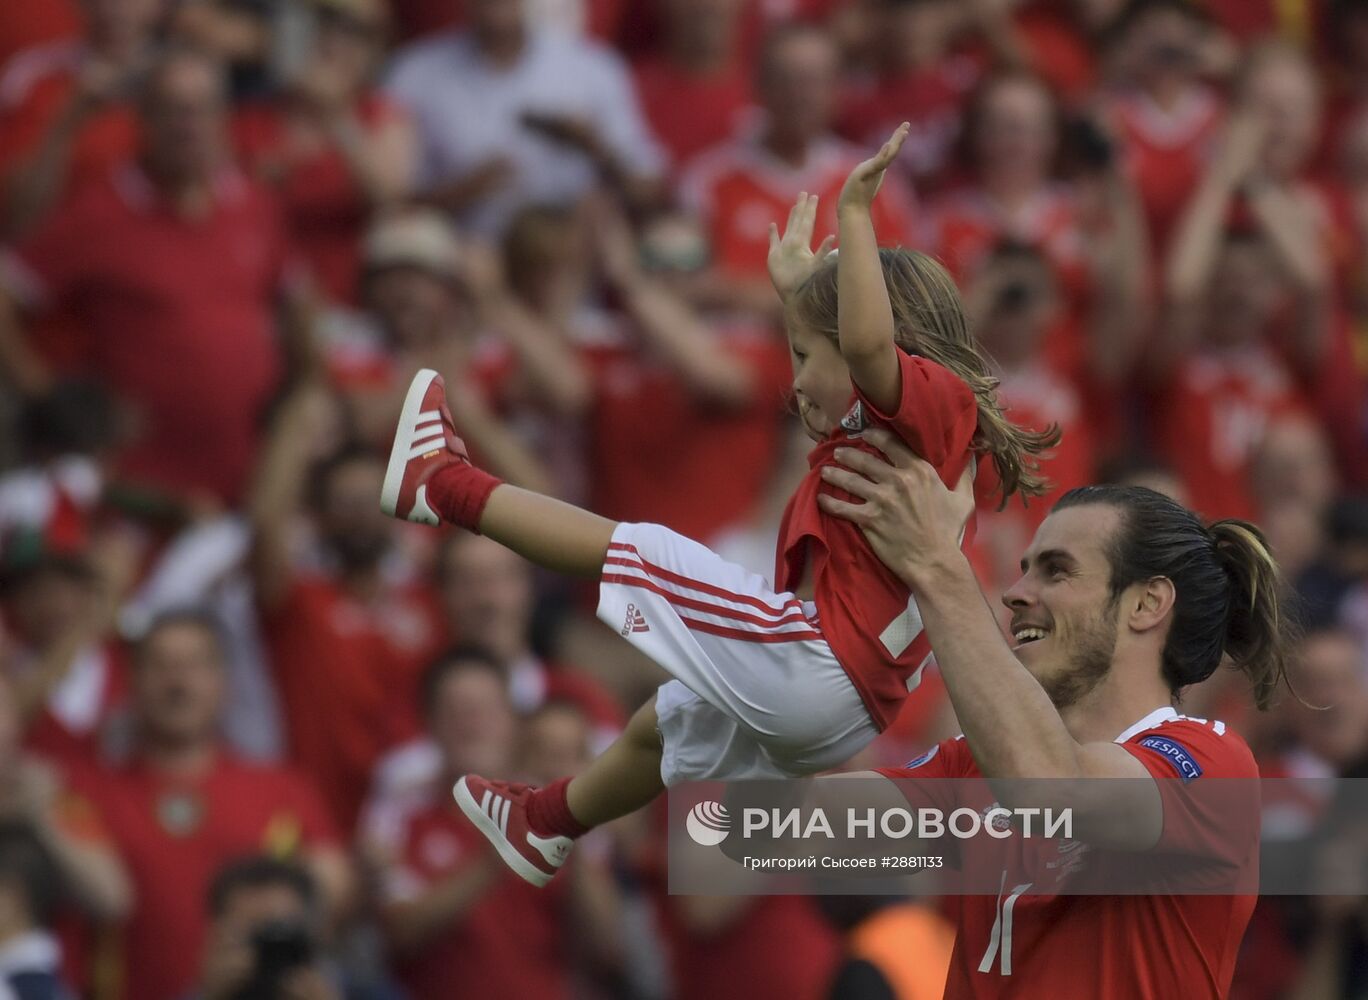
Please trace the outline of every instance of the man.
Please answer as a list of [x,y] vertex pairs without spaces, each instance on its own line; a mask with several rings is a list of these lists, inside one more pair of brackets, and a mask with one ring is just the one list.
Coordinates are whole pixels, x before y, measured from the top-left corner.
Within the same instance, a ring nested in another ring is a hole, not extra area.
[[209,925],[201,904],[220,866],[241,856],[262,852],[300,859],[317,878],[331,910],[337,910],[350,893],[351,871],[316,790],[293,771],[238,762],[224,752],[217,731],[225,683],[222,646],[215,622],[195,612],[175,612],[156,620],[133,652],[132,699],[134,746],[130,759],[116,770],[99,772],[88,791],[124,858],[134,882],[135,907],[122,932],[123,996],[132,1000],[178,1000],[195,984]]
[[[836,198],[849,172],[864,156],[860,149],[833,136],[840,90],[840,51],[829,33],[816,25],[794,23],[774,29],[766,39],[759,60],[757,88],[762,115],[757,127],[744,129],[735,138],[698,155],[681,179],[681,200],[705,225],[712,244],[712,283],[699,282],[694,292],[701,304],[723,304],[771,316],[779,305],[765,271],[771,222],[785,217],[801,191],[816,193],[821,199],[816,230],[819,235],[836,232]],[[874,208],[874,221],[881,244],[906,243],[911,223],[910,195],[896,177],[888,177]]]
[[474,647],[464,647],[438,660],[424,677],[422,701],[429,733],[441,756],[440,773],[418,794],[377,804],[365,821],[365,843],[381,874],[380,918],[393,952],[396,972],[414,1000],[437,1000],[451,995],[454,987],[463,995],[512,1000],[519,997],[568,997],[571,993],[571,973],[576,956],[607,958],[615,954],[618,925],[617,895],[607,871],[583,854],[568,879],[540,892],[507,869],[454,803],[448,791],[456,779],[469,772],[510,774],[520,735],[502,669],[492,658]]
[[[1251,678],[1261,708],[1285,677],[1276,566],[1254,526],[1231,520],[1204,527],[1194,514],[1159,494],[1131,487],[1086,487],[1066,494],[1038,529],[1021,562],[1023,575],[1002,597],[1012,614],[1013,648],[1006,645],[957,541],[973,503],[965,490],[947,491],[928,466],[886,433],[876,430],[868,438],[890,458],[890,463],[846,449],[836,455],[846,467],[823,473],[831,485],[850,492],[856,502],[821,496],[823,509],[859,524],[879,556],[912,589],[963,732],[903,768],[880,772],[891,778],[1092,779],[1090,800],[1073,800],[1073,835],[1086,846],[1075,873],[1056,867],[1052,884],[1031,885],[1016,877],[1021,859],[1003,848],[996,859],[966,853],[962,859],[1003,864],[1000,895],[963,898],[946,997],[1022,996],[1225,997],[1255,898],[1249,895],[1065,895],[1070,880],[1134,864],[1142,851],[1183,857],[1193,878],[1235,878],[1257,867],[1257,826],[1246,819],[1257,807],[1256,766],[1246,744],[1220,722],[1184,718],[1173,708],[1184,688],[1210,677],[1226,654]],[[1204,778],[1246,778],[1252,802],[1238,802],[1233,816],[1212,814],[1195,795],[1183,799],[1169,790]],[[1025,793],[993,785],[1005,807]]]
[[[353,827],[375,761],[384,749],[413,735],[416,727],[411,709],[422,668],[439,646],[441,637],[430,593],[399,550],[394,525],[376,511],[372,499],[384,476],[383,461],[364,447],[347,447],[317,462],[309,453],[319,438],[316,417],[307,411],[327,402],[297,394],[286,401],[272,434],[248,511],[254,535],[249,561],[256,599],[284,717],[291,761],[315,779],[340,829]],[[304,566],[294,556],[295,523],[312,475],[315,548]]]
[[325,921],[319,890],[306,868],[268,856],[252,856],[231,862],[217,873],[207,896],[213,922],[205,962],[205,971],[197,997],[201,1000],[338,1000],[355,996],[320,956]]
[[635,199],[651,201],[658,188],[664,159],[642,118],[627,71],[616,55],[592,42],[530,25],[525,4],[506,0],[475,0],[467,5],[470,29],[415,44],[399,54],[388,86],[396,98],[414,113],[422,149],[422,177],[430,201],[455,213],[461,222],[488,237],[500,233],[518,207],[531,202],[571,202],[587,193],[602,175]]
[[79,184],[107,171],[114,163],[128,158],[135,151],[136,125],[128,101],[136,74],[148,64],[157,28],[167,5],[160,0],[83,0],[79,5],[85,22],[83,36],[46,42],[16,53],[0,74],[0,186],[4,192],[3,229],[8,236],[21,235],[56,205],[73,182]]
[[[123,480],[162,499],[210,498],[231,503],[239,500],[256,445],[261,412],[277,383],[282,356],[273,311],[277,303],[301,307],[298,289],[285,296],[285,238],[276,209],[261,190],[250,184],[230,163],[225,133],[227,106],[221,67],[204,56],[179,50],[164,57],[151,71],[139,96],[139,156],[122,161],[77,192],[24,242],[0,256],[0,369],[25,395],[42,395],[52,384],[53,374],[20,321],[19,311],[39,317],[50,309],[70,309],[81,321],[78,357],[85,370],[129,406],[137,434],[117,465]],[[286,332],[303,330],[302,312],[282,325]]]

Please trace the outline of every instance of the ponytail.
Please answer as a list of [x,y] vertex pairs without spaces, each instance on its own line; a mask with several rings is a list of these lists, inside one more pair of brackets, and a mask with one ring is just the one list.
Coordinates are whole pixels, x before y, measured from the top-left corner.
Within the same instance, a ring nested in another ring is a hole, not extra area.
[[1232,595],[1225,633],[1224,648],[1234,665],[1249,677],[1257,706],[1262,710],[1268,708],[1279,684],[1289,685],[1287,665],[1291,626],[1283,614],[1281,594],[1283,588],[1281,575],[1264,535],[1254,524],[1236,519],[1227,519],[1212,523],[1210,530],[1218,560],[1231,583]]

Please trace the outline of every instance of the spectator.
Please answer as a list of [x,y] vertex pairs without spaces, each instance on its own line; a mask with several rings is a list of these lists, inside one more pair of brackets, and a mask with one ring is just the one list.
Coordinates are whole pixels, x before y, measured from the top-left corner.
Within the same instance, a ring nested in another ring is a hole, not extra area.
[[[1294,106],[1246,108],[1231,120],[1219,155],[1211,163],[1180,224],[1167,261],[1165,288],[1167,316],[1149,358],[1151,378],[1168,387],[1154,433],[1185,482],[1195,507],[1208,516],[1252,516],[1247,477],[1250,457],[1271,422],[1305,406],[1298,392],[1297,375],[1320,371],[1330,349],[1332,293],[1326,238],[1307,192],[1296,185],[1294,151],[1271,145],[1274,129],[1297,134],[1304,157],[1311,137],[1289,119],[1306,110],[1298,98]],[[1289,102],[1301,93],[1292,62],[1279,63],[1269,86],[1286,87]],[[1241,206],[1247,214],[1243,220],[1230,214]]]
[[8,679],[0,678],[0,817],[5,823],[22,825],[39,842],[56,868],[62,891],[56,901],[64,906],[73,906],[86,915],[100,921],[119,921],[128,915],[133,904],[133,887],[114,846],[76,788],[80,779],[50,761],[21,749],[22,726],[14,687]]
[[752,103],[751,82],[741,56],[740,35],[743,0],[664,0],[661,5],[664,23],[664,37],[658,51],[640,60],[634,67],[635,82],[647,121],[673,158],[676,170],[699,152],[728,138],[742,126],[743,116]]
[[1343,624],[1351,628],[1368,643],[1368,591],[1364,585],[1368,580],[1368,499],[1346,495],[1330,505],[1325,522],[1326,546],[1318,559],[1295,581],[1302,608],[1302,618],[1308,628],[1325,627]]
[[105,728],[121,706],[127,687],[123,652],[114,632],[115,613],[134,578],[138,552],[128,539],[112,535],[102,538],[89,549],[45,551],[43,541],[35,541],[26,554],[22,538],[10,535],[3,584],[4,623],[14,641],[0,658],[4,673],[12,684],[27,746],[60,762],[82,766],[97,758]]
[[1040,466],[1052,484],[1051,492],[1026,504],[1015,503],[994,512],[997,479],[990,462],[981,463],[974,487],[982,508],[979,538],[987,550],[994,580],[1005,587],[1019,575],[1018,558],[1055,500],[1069,489],[1093,482],[1095,471],[1094,443],[1081,396],[1071,380],[1051,365],[1041,349],[1052,327],[1066,319],[1054,269],[1037,249],[1006,243],[995,250],[968,288],[966,309],[976,336],[997,367],[1000,380],[999,397],[1014,423],[1038,432],[1056,426],[1063,436]]
[[[921,190],[929,190],[944,181],[960,131],[963,105],[988,68],[990,59],[1006,66],[1020,66],[1028,58],[1023,42],[1004,5],[973,0],[965,4],[946,0],[920,0],[910,3],[885,0],[872,6],[872,41],[875,57],[875,74],[868,86],[858,87],[847,97],[842,129],[855,140],[876,148],[905,119],[913,126],[899,159]],[[965,43],[983,41],[982,47]]]
[[642,119],[627,71],[616,55],[589,41],[529,25],[524,4],[495,0],[469,0],[470,29],[417,43],[399,54],[390,81],[390,90],[415,116],[422,149],[421,177],[426,197],[486,236],[498,235],[519,206],[532,201],[572,201],[587,192],[600,176],[622,189],[635,202],[654,199],[662,167],[662,156]]
[[15,55],[0,76],[0,188],[4,194],[3,232],[13,238],[33,228],[61,202],[65,193],[107,172],[116,163],[134,155],[137,129],[129,102],[135,82],[150,60],[153,34],[166,6],[162,0],[79,0],[85,22],[83,36],[46,42]]
[[[682,292],[692,274],[658,253],[648,269],[631,228],[613,207],[603,203],[587,220],[593,254],[609,294],[622,310],[614,330],[583,345],[582,355],[594,373],[596,393],[589,420],[590,507],[620,520],[660,523],[705,542],[745,529],[765,514],[764,502],[780,474],[791,372],[785,343],[767,326],[742,315],[691,308]],[[720,480],[712,472],[726,460],[734,472]],[[670,220],[657,219],[653,233]]]
[[423,698],[429,733],[441,752],[441,778],[402,807],[395,805],[373,811],[367,823],[367,843],[381,870],[381,919],[395,956],[396,971],[415,1000],[447,998],[454,982],[471,995],[498,1000],[530,997],[569,997],[575,957],[612,952],[615,914],[589,904],[601,902],[601,894],[585,891],[583,873],[544,889],[532,888],[506,869],[456,807],[448,791],[455,780],[467,772],[511,774],[518,733],[502,670],[493,660],[473,650],[459,650],[437,661],[424,679]]
[[354,987],[322,954],[326,939],[326,918],[318,887],[305,867],[262,854],[234,861],[217,872],[206,898],[212,921],[204,962],[205,970],[195,1000],[370,1000],[379,994]]
[[[121,456],[119,472],[127,481],[164,494],[228,502],[239,498],[251,463],[260,413],[281,371],[281,348],[275,336],[273,309],[285,287],[283,236],[270,202],[229,164],[224,136],[225,100],[218,66],[202,56],[177,51],[162,59],[148,78],[141,98],[141,157],[123,162],[79,193],[30,237],[5,255],[0,300],[0,367],[25,394],[42,394],[53,376],[24,337],[17,310],[79,304],[86,344],[84,368],[132,408],[140,436]],[[300,332],[298,315],[283,328]]]
[[293,240],[330,301],[344,303],[354,302],[358,292],[360,239],[372,212],[400,201],[409,193],[416,164],[416,138],[407,117],[386,98],[373,90],[370,83],[380,58],[387,24],[383,0],[310,0],[316,16],[315,36],[306,62],[278,99],[249,106],[237,115],[235,134],[245,164],[265,181],[278,187]]
[[60,976],[61,950],[57,940],[49,930],[62,889],[58,867],[35,833],[25,825],[2,821],[0,825],[0,983],[7,995],[18,1000],[70,1000],[73,996]]
[[1120,85],[1107,102],[1107,112],[1121,148],[1124,164],[1136,187],[1144,208],[1152,246],[1160,255],[1166,247],[1189,196],[1200,179],[1224,117],[1223,102],[1217,91],[1203,80],[1202,51],[1210,27],[1199,8],[1182,0],[1143,0],[1130,4],[1111,30],[1116,38],[1113,57]]
[[550,488],[547,472],[517,437],[518,426],[507,427],[490,408],[492,389],[511,367],[518,367],[529,392],[558,414],[575,414],[586,406],[590,384],[566,345],[531,314],[509,287],[496,254],[476,240],[458,240],[447,221],[434,210],[418,210],[377,223],[363,247],[368,322],[343,326],[329,339],[327,363],[331,377],[344,394],[360,437],[385,446],[410,379],[421,366],[442,371],[452,388],[447,397],[467,444],[505,479],[531,489]]
[[[620,733],[624,720],[620,705],[591,678],[573,668],[549,661],[537,653],[531,642],[536,595],[532,566],[511,551],[481,536],[463,532],[448,535],[437,554],[436,581],[446,635],[458,643],[473,646],[498,665],[505,679],[508,699],[515,712],[526,715],[555,700],[577,705],[591,722],[593,751],[601,751]],[[441,769],[440,749],[424,734],[387,752],[376,769],[373,795],[387,799],[430,784]],[[411,708],[403,714],[413,719]]]
[[[282,707],[290,759],[315,779],[339,828],[352,829],[374,762],[385,747],[413,735],[411,704],[423,664],[437,647],[439,635],[430,599],[418,573],[396,544],[399,532],[377,507],[385,467],[381,458],[367,448],[345,445],[321,456],[315,449],[326,446],[331,400],[315,388],[305,387],[288,398],[278,415],[249,507],[254,536],[249,565]],[[295,530],[305,509],[304,521],[313,528],[314,552],[298,553]]]
[[1251,492],[1263,527],[1287,577],[1296,580],[1325,547],[1325,527],[1338,487],[1336,470],[1329,437],[1321,426],[1307,415],[1278,420],[1269,428],[1251,460]]
[[298,774],[281,768],[245,764],[225,753],[217,734],[224,684],[221,643],[215,622],[192,611],[167,614],[155,622],[134,650],[132,696],[133,747],[126,762],[95,775],[88,790],[131,872],[136,903],[121,936],[121,995],[133,1000],[178,1000],[194,985],[209,925],[201,903],[216,872],[228,861],[256,851],[300,859],[318,879],[328,914],[336,914],[352,894],[350,869],[316,789]]
[[[701,154],[687,169],[680,183],[680,199],[703,223],[710,239],[712,256],[711,282],[701,283],[695,294],[701,304],[744,309],[765,316],[777,316],[780,304],[765,274],[770,225],[782,222],[801,191],[813,192],[821,198],[817,224],[818,233],[835,233],[835,201],[846,176],[865,153],[832,135],[839,98],[840,52],[828,34],[814,25],[796,23],[775,28],[766,38],[757,67],[757,90],[763,115],[755,127],[746,128],[734,138]],[[906,241],[911,221],[910,197],[895,177],[887,178],[874,209],[876,228],[882,243],[895,245]]]

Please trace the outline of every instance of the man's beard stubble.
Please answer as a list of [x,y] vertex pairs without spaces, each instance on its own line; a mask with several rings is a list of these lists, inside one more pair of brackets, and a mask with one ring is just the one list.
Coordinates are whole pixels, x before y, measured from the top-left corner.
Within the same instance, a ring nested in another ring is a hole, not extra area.
[[1116,622],[1120,603],[1113,600],[1100,616],[1079,631],[1075,650],[1066,672],[1041,683],[1057,710],[1074,705],[1094,690],[1110,672],[1116,648]]

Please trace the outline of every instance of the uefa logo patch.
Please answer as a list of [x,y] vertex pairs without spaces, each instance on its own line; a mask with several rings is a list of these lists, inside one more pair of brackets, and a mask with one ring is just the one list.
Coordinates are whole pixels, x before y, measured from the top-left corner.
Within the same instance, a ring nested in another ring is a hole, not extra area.
[[694,805],[686,816],[686,828],[691,838],[701,846],[718,846],[729,836],[731,821],[728,811],[721,803],[711,800],[705,800]]

